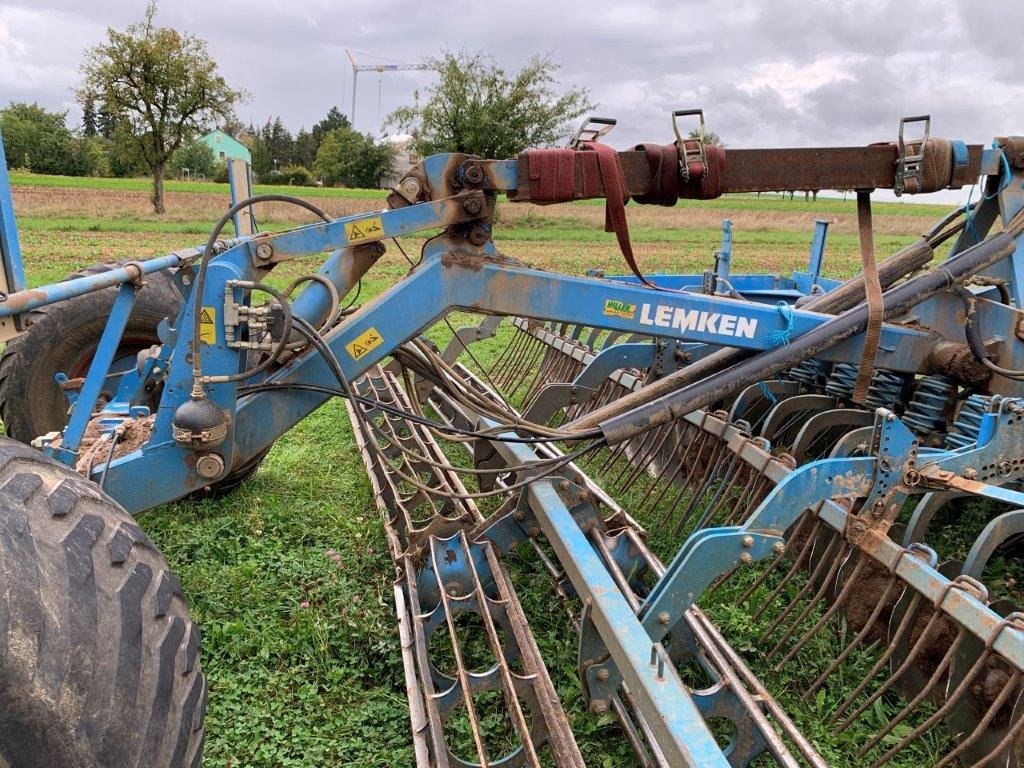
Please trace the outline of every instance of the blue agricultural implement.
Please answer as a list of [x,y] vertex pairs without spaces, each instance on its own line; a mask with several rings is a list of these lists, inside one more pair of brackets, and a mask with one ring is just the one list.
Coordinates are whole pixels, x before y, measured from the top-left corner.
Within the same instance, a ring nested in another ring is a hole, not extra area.
[[[199,643],[175,577],[130,515],[195,493],[226,492],[252,474],[277,438],[333,396],[345,399],[395,563],[393,592],[417,766],[584,766],[570,721],[607,716],[643,766],[1024,766],[1024,615],[1017,603],[1024,510],[1024,137],[1000,137],[986,147],[932,137],[924,117],[901,122],[898,141],[862,147],[740,150],[684,138],[617,151],[600,142],[615,121],[594,119],[565,148],[531,150],[502,161],[449,153],[426,158],[401,178],[383,210],[333,220],[311,204],[283,195],[250,195],[245,167],[232,167],[234,202],[202,245],[158,258],[102,266],[53,285],[26,288],[5,166],[0,177],[2,240],[0,407],[9,437],[0,442],[0,628],[0,763],[15,766],[178,766],[200,764],[205,685],[198,663]],[[725,222],[721,248],[702,274],[647,274],[633,256],[624,203],[668,205],[734,193],[856,190],[862,273],[844,282],[823,277],[827,223],[815,224],[807,269],[788,276],[733,273],[731,224]],[[572,276],[539,270],[502,254],[494,228],[498,195],[523,205],[601,199],[630,274]],[[876,263],[870,192],[925,193],[974,184],[981,192],[908,246]],[[530,627],[531,607],[516,594],[527,578],[534,593],[546,579],[578,633],[578,692],[563,706]],[[391,242],[416,231],[430,234],[410,272],[371,301],[357,307],[358,287]],[[300,205],[319,221],[283,232],[253,232],[253,207],[269,201]],[[317,269],[279,289],[267,281],[275,266],[317,258]],[[451,316],[478,318],[455,331]]]

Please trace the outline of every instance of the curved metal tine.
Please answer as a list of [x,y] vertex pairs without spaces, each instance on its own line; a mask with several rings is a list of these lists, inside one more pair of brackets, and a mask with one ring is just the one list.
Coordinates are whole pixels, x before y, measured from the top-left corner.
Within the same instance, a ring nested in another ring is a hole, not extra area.
[[1006,543],[1012,538],[1024,534],[1024,509],[1019,509],[1006,512],[1001,514],[989,522],[975,541],[964,562],[962,574],[981,580],[989,560],[999,547]]
[[[850,692],[828,719],[828,724],[834,724],[838,721],[874,680],[877,675],[888,663],[902,639],[914,622],[919,606],[922,601],[920,593],[914,591],[906,610],[894,631],[890,632],[890,640],[885,650],[876,660],[869,671],[864,675],[856,688]],[[869,704],[848,720],[855,720],[859,715]],[[845,724],[835,729],[839,731],[844,730]]]
[[[742,390],[733,402],[729,410],[729,421],[744,420],[752,424],[757,424],[764,415],[782,399],[799,393],[800,389],[799,384],[794,382],[775,380],[771,380],[751,385]],[[771,393],[774,399],[769,398],[767,393]]]
[[[721,506],[727,500],[729,495],[736,488],[735,479],[742,472],[746,465],[738,454],[730,451],[723,451],[723,461],[727,456],[729,463],[721,477],[712,476],[707,484],[710,488],[717,481],[717,486],[709,499],[704,505],[704,510],[694,524],[694,529],[704,528],[713,517]],[[681,526],[683,521],[681,520],[677,529]],[[692,513],[688,510],[687,517]]]
[[[1007,754],[1010,761],[1017,757],[1018,765],[1024,756],[1024,745],[1018,740],[1024,733],[1024,693],[1022,693],[1011,717],[1011,726],[1007,732],[991,751],[971,764],[970,768],[985,768],[998,759],[1002,759]],[[1017,755],[1010,753],[1016,749]],[[1011,761],[1008,765],[1013,765]]]
[[905,546],[915,543],[922,543],[928,540],[927,532],[933,520],[942,507],[954,500],[971,496],[971,494],[953,491],[935,491],[922,495],[908,521],[903,542]]
[[[696,490],[691,492],[685,512],[680,516],[673,526],[671,535],[675,537],[679,536],[681,530],[717,479],[721,472],[721,466],[727,455],[732,456],[725,442],[716,436],[712,436],[714,444],[710,453],[704,461],[707,471],[701,483]],[[668,520],[673,518],[684,495],[687,486],[680,488],[680,492],[667,515]]]
[[753,510],[757,508],[763,500],[773,483],[766,473],[767,466],[776,458],[771,454],[766,452],[760,469],[751,467],[749,471],[750,481],[744,491],[740,496],[731,514],[726,517],[722,524],[727,526],[735,524],[747,518]]
[[808,701],[814,694],[843,663],[866,639],[871,632],[886,605],[896,590],[904,588],[902,581],[893,574],[890,574],[882,593],[865,623],[852,640],[845,646],[843,650],[815,680],[801,698],[801,701]]
[[[965,638],[966,631],[963,627],[959,627],[955,638],[937,665],[926,683],[918,693],[906,703],[899,713],[887,719],[886,723],[858,750],[857,757],[860,758],[866,755],[924,702],[931,696],[936,687],[946,676],[951,665]],[[928,633],[922,632],[921,642],[926,642]],[[909,662],[905,665],[909,668]]]
[[669,423],[652,431],[651,435],[657,435],[656,439],[650,440],[650,447],[642,454],[638,454],[632,458],[634,468],[621,484],[620,488],[627,488],[632,486],[639,476],[646,473],[650,464],[669,438],[673,430],[673,424]]
[[[793,561],[789,569],[781,578],[765,599],[759,601],[759,605],[751,618],[756,622],[774,602],[801,568],[813,550],[815,541],[823,523],[817,515],[817,509],[806,511],[797,526],[802,527],[804,521],[812,521],[807,537],[804,541],[797,556]],[[785,553],[780,554],[766,573],[773,569],[776,563],[780,563]],[[796,535],[790,535],[790,541],[798,540]],[[758,583],[756,582],[748,591],[752,593]],[[744,599],[750,595],[745,594]]]
[[494,380],[498,379],[510,364],[511,360],[521,347],[527,343],[530,334],[513,324],[512,326],[513,330],[509,342],[503,351],[495,359],[487,373]]
[[812,415],[796,435],[788,452],[800,463],[812,460],[823,454],[833,446],[839,436],[822,444],[823,438],[837,428],[857,428],[873,425],[874,413],[857,409],[832,409]]
[[[692,437],[692,427],[687,421],[676,421],[670,422],[672,428],[671,432],[676,436],[672,448],[666,452],[657,475],[653,478],[652,489],[659,488],[654,498],[645,500],[645,506],[652,510],[656,510],[662,498],[673,485],[675,479],[679,474],[683,466],[681,458],[680,447],[687,436]],[[664,477],[671,467],[671,474],[668,478]]]
[[[992,653],[990,641],[961,681],[952,692],[947,693],[945,701],[928,717],[871,764],[870,768],[879,768],[890,760],[907,746],[944,719],[948,713],[964,694],[974,683],[976,677],[985,666]],[[996,631],[1000,631],[1005,625],[999,627]]]
[[[859,581],[862,572],[865,568],[865,560],[866,556],[862,555],[857,561],[836,598],[829,607],[817,620],[797,641],[776,665],[776,670],[780,669],[794,657],[840,610]],[[773,655],[789,637],[784,636],[769,655]],[[794,627],[799,625],[809,610],[805,608],[805,614],[794,622]],[[827,589],[829,584],[822,585]]]
[[502,364],[500,369],[492,373],[492,380],[504,386],[510,375],[516,371],[527,351],[538,341],[529,330],[528,326],[524,328],[514,325],[515,330],[513,338],[510,342],[505,354],[499,359]]
[[874,430],[874,426],[870,426],[853,430],[839,440],[833,448],[830,456],[840,456],[847,457],[856,455],[862,452],[862,447],[870,445]]
[[[765,657],[770,659],[777,654],[824,597],[831,587],[838,571],[850,550],[842,537],[837,537],[828,545],[819,562],[804,586],[779,617],[775,619],[763,637],[765,637],[784,622],[786,617],[816,582],[820,585],[816,591],[797,616],[789,625],[775,645]],[[815,574],[827,563],[830,563],[826,575],[819,582]],[[833,543],[842,541],[837,552],[831,552]]]
[[807,394],[792,396],[780,401],[766,414],[758,432],[759,435],[768,439],[775,445],[779,445],[779,436],[801,418],[801,414],[807,412],[815,413],[836,408],[837,398],[827,395]]

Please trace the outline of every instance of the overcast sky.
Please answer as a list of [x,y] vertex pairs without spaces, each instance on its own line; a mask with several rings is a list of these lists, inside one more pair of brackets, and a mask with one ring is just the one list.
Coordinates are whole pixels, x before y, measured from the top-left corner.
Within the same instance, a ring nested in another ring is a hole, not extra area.
[[[352,77],[345,58],[345,48],[403,62],[415,62],[446,47],[488,50],[505,67],[516,68],[528,54],[550,52],[562,66],[560,81],[588,87],[600,115],[619,118],[619,126],[608,140],[621,148],[641,140],[669,140],[672,109],[703,106],[710,126],[732,147],[864,143],[893,138],[900,115],[931,113],[935,135],[983,143],[1008,132],[1024,132],[1024,0],[776,0],[693,3],[680,0],[591,0],[575,3],[529,0],[506,2],[356,0],[162,0],[157,20],[204,37],[229,83],[252,94],[238,116],[257,125],[278,114],[292,130],[310,126],[336,103],[348,114]],[[0,4],[0,100],[32,100],[54,109],[69,109],[71,122],[81,118],[73,96],[82,50],[102,40],[106,26],[122,27],[141,16],[144,0],[30,0]],[[357,128],[377,133],[379,119],[432,81],[429,72],[383,74],[378,108],[378,74],[360,75]]]

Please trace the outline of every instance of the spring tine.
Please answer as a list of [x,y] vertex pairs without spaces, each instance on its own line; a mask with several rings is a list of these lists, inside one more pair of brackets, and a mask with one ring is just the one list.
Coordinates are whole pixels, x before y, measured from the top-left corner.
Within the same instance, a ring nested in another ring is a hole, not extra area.
[[[779,669],[791,660],[824,626],[842,607],[858,581],[861,573],[864,569],[866,556],[862,555],[858,558],[857,562],[842,588],[839,594],[832,604],[825,612],[800,638],[783,657],[775,668]],[[824,580],[822,587],[827,588],[831,583],[831,578]],[[793,623],[795,627],[802,622],[802,617]],[[779,647],[788,638],[784,637],[780,642]]]
[[927,699],[935,687],[946,675],[951,664],[965,637],[965,631],[960,627],[955,638],[923,688],[909,701],[905,705],[897,715],[889,719],[883,727],[873,735],[871,739],[858,751],[857,757],[861,758],[867,754],[888,734],[912,713],[920,703]]
[[[805,589],[815,583],[817,573],[821,565],[827,562],[831,563],[826,575],[820,582],[817,591],[796,618],[792,621],[775,646],[767,655],[769,659],[779,652],[804,621],[822,600],[830,588],[849,550],[845,545],[845,540],[837,535],[826,549],[821,562],[807,582]],[[801,596],[798,592],[797,598],[793,600],[783,613],[783,617],[797,604]],[[831,553],[831,547],[834,542],[843,542],[837,553]],[[769,631],[782,622],[780,616],[773,624]]]
[[724,475],[718,483],[718,487],[712,497],[705,506],[705,511],[695,524],[694,528],[702,528],[706,526],[709,520],[713,519],[729,500],[730,494],[739,484],[735,478],[741,476],[746,466],[738,454],[733,454]]
[[[755,611],[752,617],[754,621],[758,621],[768,607],[772,605],[788,584],[802,568],[805,561],[811,555],[815,540],[819,533],[822,523],[819,517],[812,512],[806,512],[800,523],[801,526],[804,520],[811,519],[812,523],[809,533],[796,557],[793,561],[789,569]],[[774,569],[775,565],[781,562],[786,550],[784,550],[776,559],[765,575]],[[791,541],[796,540],[797,536],[791,536]],[[756,581],[750,591],[758,585]]]
[[921,598],[920,594],[915,592],[911,598],[906,611],[890,640],[885,650],[872,667],[863,677],[858,685],[840,704],[828,720],[828,724],[833,724],[840,719],[852,704],[867,688],[882,668],[888,663],[906,632],[913,623]]
[[860,644],[866,639],[896,587],[903,583],[891,574],[885,588],[864,625],[851,642],[847,644],[843,650],[818,677],[811,685],[802,697],[800,701],[807,701],[824,683],[831,674],[836,671],[839,667]]
[[854,721],[888,690],[892,687],[911,665],[929,638],[942,613],[937,610],[933,610],[926,623],[924,628],[896,669],[887,678],[881,686],[875,691],[839,724],[838,730],[843,730]]
[[[1007,749],[1013,744],[1024,728],[1024,716],[1016,720],[1010,727],[1008,731],[992,751],[975,762],[970,768],[984,768],[993,761],[1002,756]],[[975,730],[980,736],[981,730]],[[1018,670],[1017,674],[1019,679],[1020,674]]]
[[[752,593],[765,583],[785,559],[792,542],[798,541],[804,527],[810,522],[814,528],[818,525],[819,518],[812,511],[805,511],[798,519],[780,552],[773,557],[769,564],[744,592],[739,599],[740,604],[744,602],[750,597]],[[782,582],[786,583],[792,572],[783,577]],[[816,535],[816,530],[811,532],[812,536]],[[798,555],[802,555],[804,547],[801,551]],[[798,566],[794,563],[794,568]],[[762,602],[762,606],[766,604]]]
[[[824,568],[840,561],[839,555],[832,550],[836,548],[842,549],[840,542],[845,542],[844,538],[836,536],[830,540],[818,560],[804,585],[797,594],[768,627],[761,636],[762,643],[785,621],[786,616],[790,615],[807,593],[814,589],[814,585],[820,583],[821,572]],[[815,542],[809,538],[805,546],[813,549]]]
[[883,765],[921,735],[943,719],[965,692],[970,689],[978,673],[982,670],[991,654],[991,650],[987,647],[979,656],[958,686],[932,714],[880,757],[871,764],[870,768],[878,768]]
[[646,472],[648,465],[662,448],[672,432],[672,425],[670,424],[651,432],[650,446],[647,450],[636,455],[633,459],[634,469],[626,478],[618,488],[630,487],[636,481],[637,477]]
[[513,337],[503,353],[495,360],[488,373],[492,380],[497,380],[507,370],[510,365],[512,360],[518,355],[520,350],[528,341],[529,335],[521,329],[515,328]]
[[518,329],[509,353],[505,358],[505,363],[499,373],[493,377],[496,383],[503,387],[505,387],[517,371],[521,369],[523,361],[538,341],[532,334],[522,329]]

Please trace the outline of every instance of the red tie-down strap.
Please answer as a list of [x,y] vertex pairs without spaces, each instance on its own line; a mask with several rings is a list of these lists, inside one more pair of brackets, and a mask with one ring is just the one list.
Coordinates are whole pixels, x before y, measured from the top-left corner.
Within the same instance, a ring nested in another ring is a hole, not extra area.
[[[544,149],[530,150],[526,153],[530,180],[530,199],[537,204],[566,202],[577,198],[605,197],[606,201],[605,231],[615,233],[623,258],[635,276],[646,286],[664,290],[647,279],[637,265],[630,239],[625,209],[629,194],[617,151],[607,145],[595,142],[583,142],[579,149]],[[706,164],[690,163],[688,181],[680,186],[679,150],[675,144],[664,145],[644,144],[636,148],[646,152],[651,175],[651,183],[646,193],[635,197],[637,202],[672,206],[679,198],[710,199],[721,195],[725,187],[725,153],[721,147],[705,147]]]

